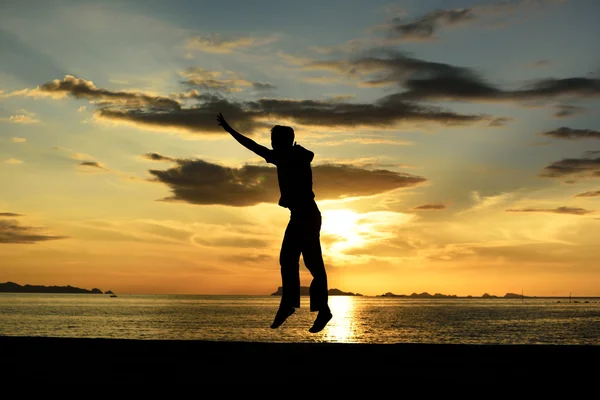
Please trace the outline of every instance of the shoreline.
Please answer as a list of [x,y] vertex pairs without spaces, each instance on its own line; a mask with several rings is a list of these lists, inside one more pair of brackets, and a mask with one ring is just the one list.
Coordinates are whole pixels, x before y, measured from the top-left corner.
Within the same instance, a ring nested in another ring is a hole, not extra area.
[[557,376],[562,380],[598,377],[593,367],[600,358],[600,345],[509,345],[429,344],[409,343],[387,344],[243,342],[182,340],[147,340],[125,339],[0,336],[0,346],[4,365],[10,366],[4,378],[25,379],[52,382],[68,379],[75,383],[121,382],[126,383],[142,380],[157,379],[170,382],[210,381],[231,379],[235,382],[254,382],[265,377],[279,381],[292,380],[302,377],[330,379],[334,376],[370,378],[391,377],[398,379],[424,379],[430,381],[452,381],[468,379],[474,383],[486,383],[505,381],[528,383],[534,377],[548,379]]

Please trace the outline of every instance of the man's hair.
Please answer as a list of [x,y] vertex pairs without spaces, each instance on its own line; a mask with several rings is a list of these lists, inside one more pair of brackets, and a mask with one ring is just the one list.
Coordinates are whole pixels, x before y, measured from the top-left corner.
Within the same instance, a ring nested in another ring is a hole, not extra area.
[[289,126],[276,125],[271,128],[272,139],[274,139],[279,143],[293,145],[295,136],[293,128]]

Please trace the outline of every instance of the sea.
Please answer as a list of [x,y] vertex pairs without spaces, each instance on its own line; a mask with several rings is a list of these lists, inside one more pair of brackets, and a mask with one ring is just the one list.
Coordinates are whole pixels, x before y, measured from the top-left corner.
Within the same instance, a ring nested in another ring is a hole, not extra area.
[[386,344],[409,343],[456,344],[521,344],[600,345],[600,298],[490,298],[473,298],[429,299],[358,296],[330,296],[329,302],[334,317],[320,333],[307,332],[317,314],[309,311],[308,297],[303,297],[301,306],[279,329],[271,329],[270,325],[277,310],[280,298],[275,296],[201,295],[153,295],[119,294],[116,298],[105,294],[58,294],[0,293],[0,336],[30,336],[84,338],[109,338],[151,340],[184,340],[266,342],[329,342]]

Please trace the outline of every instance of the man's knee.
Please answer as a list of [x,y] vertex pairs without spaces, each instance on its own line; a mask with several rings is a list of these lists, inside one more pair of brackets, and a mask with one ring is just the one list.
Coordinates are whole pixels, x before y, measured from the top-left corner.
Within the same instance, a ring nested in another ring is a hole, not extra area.
[[280,257],[279,263],[282,271],[283,270],[294,270],[299,269],[299,262],[293,259],[281,258]]

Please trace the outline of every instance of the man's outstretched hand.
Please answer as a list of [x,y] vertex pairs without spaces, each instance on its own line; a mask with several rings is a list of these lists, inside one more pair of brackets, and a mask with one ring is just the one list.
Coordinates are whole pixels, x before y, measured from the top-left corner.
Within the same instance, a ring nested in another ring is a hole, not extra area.
[[232,129],[230,125],[227,122],[221,113],[220,112],[217,116],[218,125],[222,126],[225,131],[230,132],[232,131]]

